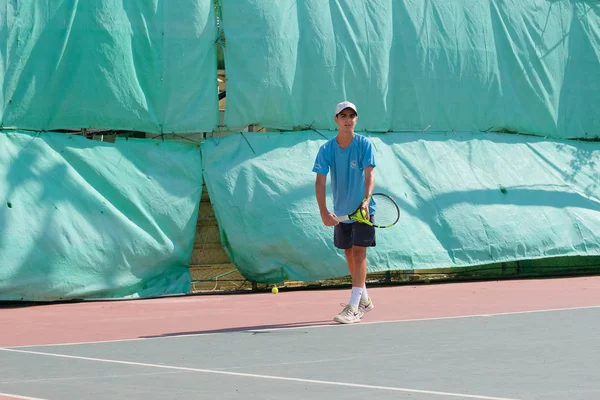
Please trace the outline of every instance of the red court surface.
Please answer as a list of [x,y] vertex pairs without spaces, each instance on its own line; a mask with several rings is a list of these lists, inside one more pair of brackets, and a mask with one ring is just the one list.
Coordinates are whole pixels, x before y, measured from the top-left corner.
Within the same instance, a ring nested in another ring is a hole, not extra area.
[[[139,300],[103,301],[35,305],[0,305],[0,319],[4,328],[0,331],[0,347],[7,347],[104,341],[241,330],[267,329],[332,324],[332,319],[341,309],[340,304],[349,301],[350,289],[326,290],[282,291],[278,294],[264,293],[208,295],[196,295]],[[452,317],[600,306],[600,277],[579,277],[573,278],[499,281],[381,287],[369,288],[369,294],[377,307],[366,316],[362,323]]]

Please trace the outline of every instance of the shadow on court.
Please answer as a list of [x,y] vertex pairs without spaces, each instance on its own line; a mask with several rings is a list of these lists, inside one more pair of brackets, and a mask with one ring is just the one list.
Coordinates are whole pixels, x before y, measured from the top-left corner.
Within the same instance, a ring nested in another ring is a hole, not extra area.
[[254,335],[263,334],[270,334],[267,330],[272,329],[297,328],[310,327],[317,325],[337,325],[331,320],[321,320],[317,321],[310,321],[293,323],[275,324],[260,325],[237,327],[220,329],[177,332],[172,332],[159,335],[139,336],[145,339],[149,338],[170,337],[184,336],[208,334],[221,333],[237,333],[247,331],[263,331],[261,332],[248,332]]

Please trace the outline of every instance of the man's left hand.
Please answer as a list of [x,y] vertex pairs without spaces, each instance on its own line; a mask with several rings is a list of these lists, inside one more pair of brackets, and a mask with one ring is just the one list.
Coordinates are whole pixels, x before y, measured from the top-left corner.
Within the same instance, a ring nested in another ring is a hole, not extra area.
[[364,215],[366,215],[366,219],[369,220],[370,220],[369,210],[370,198],[367,198],[361,205],[361,209],[364,210]]

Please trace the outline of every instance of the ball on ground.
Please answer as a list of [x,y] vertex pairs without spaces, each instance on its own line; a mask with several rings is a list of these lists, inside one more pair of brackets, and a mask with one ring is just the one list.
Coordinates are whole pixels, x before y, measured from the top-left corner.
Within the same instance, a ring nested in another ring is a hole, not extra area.
[[272,291],[273,294],[277,294],[278,293],[278,289],[277,287],[273,287],[271,291]]

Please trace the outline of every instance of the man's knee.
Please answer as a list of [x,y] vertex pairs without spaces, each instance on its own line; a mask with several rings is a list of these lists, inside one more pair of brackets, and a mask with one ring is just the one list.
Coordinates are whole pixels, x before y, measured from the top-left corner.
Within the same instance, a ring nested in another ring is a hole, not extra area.
[[366,257],[367,247],[357,246],[353,246],[352,249],[352,257],[356,259],[361,259],[365,257]]

